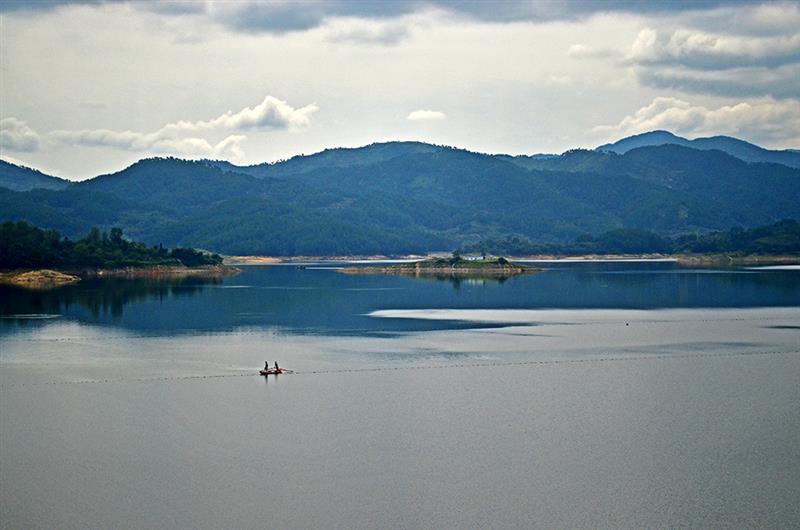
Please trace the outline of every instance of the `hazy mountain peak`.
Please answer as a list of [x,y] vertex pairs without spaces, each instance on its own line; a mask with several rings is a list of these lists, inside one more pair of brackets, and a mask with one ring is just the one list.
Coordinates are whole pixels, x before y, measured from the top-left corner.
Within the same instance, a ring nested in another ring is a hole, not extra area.
[[596,148],[596,151],[624,154],[633,149],[643,147],[670,144],[679,145],[701,150],[719,150],[747,162],[770,163],[782,164],[791,167],[800,168],[800,154],[793,150],[769,150],[737,138],[722,135],[691,140],[676,135],[668,131],[662,130],[656,130],[620,139],[616,142],[602,145]]

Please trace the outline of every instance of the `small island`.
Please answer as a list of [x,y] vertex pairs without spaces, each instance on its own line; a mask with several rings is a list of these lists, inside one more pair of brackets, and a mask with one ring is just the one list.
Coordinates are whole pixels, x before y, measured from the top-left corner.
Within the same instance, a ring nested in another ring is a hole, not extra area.
[[121,228],[112,228],[109,233],[93,228],[84,238],[74,241],[61,236],[57,231],[40,229],[23,221],[0,223],[0,282],[30,289],[51,289],[74,283],[85,277],[103,277],[107,276],[135,278],[216,277],[237,273],[238,269],[224,265],[219,255],[191,248],[177,247],[168,250],[161,245],[149,247],[143,243],[132,241],[124,237]]
[[455,252],[451,258],[439,257],[409,263],[375,266],[356,266],[337,269],[339,273],[358,275],[382,274],[434,278],[486,278],[503,279],[522,274],[540,272],[541,269],[521,265],[511,262],[503,257],[469,256],[463,257]]

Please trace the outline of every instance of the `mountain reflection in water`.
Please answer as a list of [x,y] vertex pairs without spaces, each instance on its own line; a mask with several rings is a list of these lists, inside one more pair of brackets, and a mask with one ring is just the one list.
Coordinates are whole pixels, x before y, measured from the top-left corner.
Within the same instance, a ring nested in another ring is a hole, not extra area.
[[591,309],[727,308],[796,306],[800,300],[800,273],[790,270],[724,270],[686,269],[669,262],[543,263],[544,272],[505,279],[457,278],[419,278],[395,276],[344,275],[326,268],[281,266],[244,266],[240,275],[225,278],[145,279],[91,279],[50,291],[29,291],[0,285],[0,333],[8,333],[21,326],[47,325],[45,321],[20,317],[24,315],[56,315],[60,318],[151,333],[224,332],[239,329],[274,329],[289,333],[339,335],[379,334],[440,329],[465,329],[480,326],[473,322],[456,322],[375,320],[366,315],[376,310],[429,309],[539,309],[544,308]]
[[162,301],[174,297],[187,297],[200,293],[206,285],[222,283],[222,279],[213,277],[161,278],[116,278],[92,278],[73,284],[50,290],[31,290],[12,286],[0,285],[0,315],[6,316],[17,315],[56,314],[67,312],[76,305],[85,309],[92,318],[97,319],[104,316],[110,316],[115,320],[120,320],[126,305],[138,303],[151,299]]

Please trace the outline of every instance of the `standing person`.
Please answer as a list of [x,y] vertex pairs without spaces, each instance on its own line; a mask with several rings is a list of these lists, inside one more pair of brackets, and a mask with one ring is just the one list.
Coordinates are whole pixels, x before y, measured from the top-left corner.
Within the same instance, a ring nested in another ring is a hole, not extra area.
[[274,366],[274,367],[276,371],[280,371],[280,369],[277,361],[275,361]]
[[264,370],[269,370],[269,365],[268,361],[265,361],[265,366]]

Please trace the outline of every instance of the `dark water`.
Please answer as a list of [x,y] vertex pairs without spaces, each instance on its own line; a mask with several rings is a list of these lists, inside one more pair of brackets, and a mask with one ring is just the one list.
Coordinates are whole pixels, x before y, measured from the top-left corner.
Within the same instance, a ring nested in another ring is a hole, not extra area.
[[[504,281],[443,281],[345,275],[314,267],[244,267],[241,275],[216,282],[89,281],[47,293],[0,288],[0,528],[337,528],[728,527],[797,528],[800,521],[800,270],[688,270],[660,263],[554,263],[548,272]],[[251,375],[265,360],[278,360],[298,373],[268,379]]]
[[[612,308],[619,309],[777,307],[795,307],[800,305],[800,270],[713,270],[681,269],[671,262],[609,263],[546,263],[547,273],[501,280],[421,280],[398,277],[344,275],[329,269],[311,267],[303,269],[293,266],[243,267],[241,275],[220,280],[189,279],[181,282],[119,279],[89,280],[54,291],[33,292],[0,285],[0,315],[8,317],[17,314],[58,314],[64,319],[134,331],[161,332],[168,334],[197,331],[226,332],[245,327],[277,327],[299,333],[354,334],[442,328],[440,323],[378,321],[367,316],[373,310],[440,308],[469,309]],[[0,333],[13,331],[13,326],[3,326]],[[23,319],[11,319],[21,326]]]

